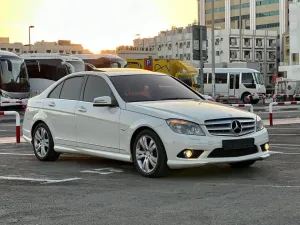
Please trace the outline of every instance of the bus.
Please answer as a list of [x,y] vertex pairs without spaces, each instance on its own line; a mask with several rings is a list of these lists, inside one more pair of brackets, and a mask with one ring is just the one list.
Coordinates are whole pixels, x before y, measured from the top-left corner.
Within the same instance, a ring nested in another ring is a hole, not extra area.
[[24,59],[13,53],[5,51],[0,51],[0,108],[5,107],[14,106],[25,105],[29,97],[30,93],[30,86],[28,78],[28,75]]
[[61,78],[71,73],[76,72],[80,72],[85,70],[85,63],[79,58],[68,55],[64,55],[53,53],[31,53],[27,54],[22,54],[20,55],[25,61],[28,73],[30,86],[30,97],[33,97],[39,94],[55,82]]
[[127,61],[124,59],[116,55],[108,54],[77,54],[71,56],[77,57],[81,59],[85,62],[86,65],[85,70],[87,71],[91,71],[95,68],[127,68]]
[[[236,96],[240,99],[245,103],[247,102],[247,96],[253,95],[252,104],[257,104],[260,100],[259,96],[266,96],[266,88],[263,75],[258,71],[253,69],[247,68],[215,68],[215,89],[216,95],[232,95]],[[212,94],[212,68],[204,68],[203,71],[204,89],[204,93],[209,95]]]

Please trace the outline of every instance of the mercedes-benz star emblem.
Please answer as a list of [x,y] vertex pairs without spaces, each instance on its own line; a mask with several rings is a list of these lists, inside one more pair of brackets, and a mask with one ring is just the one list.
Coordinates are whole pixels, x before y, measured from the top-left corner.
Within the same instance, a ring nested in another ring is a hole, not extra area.
[[240,122],[236,120],[234,120],[231,125],[231,127],[234,133],[239,134],[242,132],[242,126]]

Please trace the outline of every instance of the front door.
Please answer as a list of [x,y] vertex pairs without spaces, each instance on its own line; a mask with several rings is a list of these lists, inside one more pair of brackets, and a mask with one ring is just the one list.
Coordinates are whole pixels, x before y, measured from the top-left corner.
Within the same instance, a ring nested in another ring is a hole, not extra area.
[[120,107],[93,107],[93,100],[98,97],[108,96],[112,97],[112,92],[110,88],[105,79],[99,76],[94,76],[90,75],[87,80],[86,83],[82,99],[78,103],[75,112],[75,118],[77,138],[77,147],[82,151],[91,151],[96,150],[115,152],[119,152],[120,145],[119,144],[119,129]]
[[239,90],[240,78],[240,74],[238,73],[229,73],[229,88],[228,95],[232,95],[239,96]]

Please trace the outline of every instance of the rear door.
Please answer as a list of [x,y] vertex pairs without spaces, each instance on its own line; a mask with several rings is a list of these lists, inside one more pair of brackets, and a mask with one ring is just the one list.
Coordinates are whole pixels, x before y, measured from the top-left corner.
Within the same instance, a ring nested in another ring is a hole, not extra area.
[[80,96],[84,78],[83,76],[77,76],[75,77],[69,78],[57,85],[45,100],[43,106],[47,125],[50,127],[51,132],[53,136],[55,145],[68,146],[76,146],[75,119],[74,113]]

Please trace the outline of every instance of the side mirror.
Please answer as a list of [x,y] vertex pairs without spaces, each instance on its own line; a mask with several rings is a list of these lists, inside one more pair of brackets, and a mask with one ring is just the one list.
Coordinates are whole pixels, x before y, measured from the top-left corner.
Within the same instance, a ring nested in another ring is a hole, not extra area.
[[12,72],[12,63],[9,59],[8,61],[7,59],[8,71]]
[[117,105],[112,99],[112,98],[108,96],[104,96],[102,97],[98,97],[93,100],[93,106],[96,107],[113,107]]
[[254,80],[252,80],[252,84],[254,84]]

